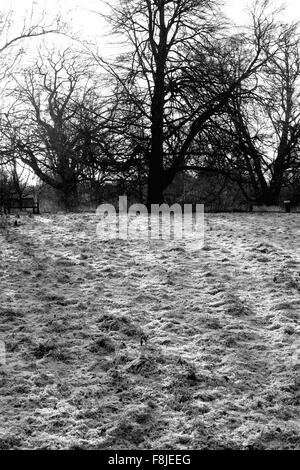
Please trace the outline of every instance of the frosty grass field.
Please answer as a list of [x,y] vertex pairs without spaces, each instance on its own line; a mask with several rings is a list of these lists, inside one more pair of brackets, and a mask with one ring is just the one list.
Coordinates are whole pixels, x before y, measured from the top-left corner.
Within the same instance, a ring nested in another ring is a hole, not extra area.
[[205,249],[196,249],[186,241],[98,241],[96,234],[96,220],[94,214],[58,215],[31,218],[23,216],[21,226],[0,232],[0,339],[5,343],[6,363],[0,366],[0,449],[300,449],[299,416],[300,391],[299,370],[300,254],[300,214],[206,214]]

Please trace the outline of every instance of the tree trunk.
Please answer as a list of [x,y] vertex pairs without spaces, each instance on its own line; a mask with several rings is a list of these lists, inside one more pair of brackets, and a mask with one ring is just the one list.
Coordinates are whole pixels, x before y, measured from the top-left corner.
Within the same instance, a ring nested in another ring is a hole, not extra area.
[[78,192],[77,183],[73,181],[69,181],[71,182],[66,182],[62,185],[61,190],[61,196],[62,204],[63,204],[66,211],[66,212],[70,212],[74,211],[78,209],[79,203],[79,199]]
[[149,158],[148,192],[147,197],[147,201],[148,209],[151,209],[151,204],[160,204],[163,202],[164,164],[164,117],[165,95],[165,70],[168,53],[167,48],[167,32],[165,24],[165,6],[163,2],[159,6],[159,21],[160,25],[159,32],[160,35],[157,53],[155,53],[156,71],[153,75],[154,79],[154,87],[151,108],[151,146]]
[[277,205],[279,201],[284,179],[285,165],[286,154],[286,150],[284,147],[279,149],[278,156],[274,163],[272,179],[271,180],[267,190],[262,190],[262,195],[260,199],[260,204],[271,205]]
[[163,63],[159,64],[157,70],[154,93],[153,97],[151,113],[151,118],[152,122],[151,127],[151,148],[149,158],[148,192],[147,201],[148,206],[150,209],[151,204],[161,204],[163,201],[163,192],[164,168],[163,164],[164,150],[163,148],[164,144],[163,125],[164,127],[164,60]]
[[160,165],[155,165],[152,161],[149,165],[148,187],[147,204],[149,209],[151,208],[151,204],[162,204],[164,199],[163,194],[163,188],[162,184],[163,172],[161,169]]

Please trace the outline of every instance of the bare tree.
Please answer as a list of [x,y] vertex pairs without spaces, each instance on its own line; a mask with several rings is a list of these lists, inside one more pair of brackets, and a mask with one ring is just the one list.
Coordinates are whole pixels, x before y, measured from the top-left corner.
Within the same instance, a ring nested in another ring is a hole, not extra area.
[[[50,19],[45,11],[35,12],[36,8],[33,3],[32,9],[26,12],[24,19],[16,21],[16,16],[14,11],[8,6],[0,6],[0,83],[1,87],[0,92],[0,98],[3,113],[4,106],[4,102],[6,98],[8,85],[11,78],[14,65],[20,61],[24,55],[26,41],[43,36],[50,33],[56,33],[64,31],[65,27],[58,16],[55,18]],[[17,163],[11,159],[13,156],[11,152],[7,152],[7,148],[4,148],[1,144],[0,155],[0,166],[4,167],[10,173],[10,169]],[[2,127],[5,123],[4,116],[0,114],[0,132],[2,131]],[[10,162],[10,166],[6,165]]]
[[7,78],[15,62],[24,55],[25,49],[26,41],[52,33],[57,33],[65,31],[66,27],[59,16],[50,18],[50,15],[44,10],[35,12],[37,9],[35,4],[33,4],[31,10],[27,11],[23,19],[17,21],[15,12],[11,8],[5,7],[0,7],[0,64],[1,68],[0,75],[0,80]]
[[[113,75],[128,98],[143,117],[149,140],[148,163],[148,204],[162,202],[164,190],[173,180],[177,172],[187,166],[187,157],[195,140],[209,120],[225,106],[241,83],[252,75],[265,63],[276,48],[278,37],[274,38],[274,17],[264,10],[268,7],[269,1],[257,2],[255,7],[254,24],[252,33],[230,37],[226,35],[215,1],[199,0],[121,0],[109,18],[116,33],[126,36],[129,49],[113,65],[98,57],[98,61],[109,73]],[[244,60],[239,62],[239,68],[232,66],[237,43],[244,53]]]
[[272,205],[278,203],[282,189],[289,186],[290,182],[299,171],[299,163],[298,154],[300,135],[300,114],[299,110],[300,102],[299,86],[300,82],[300,38],[296,26],[289,27],[281,26],[283,38],[277,51],[257,76],[257,85],[255,92],[245,97],[242,86],[235,96],[229,109],[237,139],[237,149],[240,154],[239,162],[248,178],[250,185],[253,200],[258,203]]
[[[92,71],[88,64],[79,58],[77,54],[68,49],[63,52],[51,50],[46,54],[42,51],[39,58],[32,68],[25,70],[24,75],[17,83],[15,95],[17,100],[13,116],[8,116],[7,128],[13,138],[15,148],[21,161],[29,167],[43,181],[59,191],[67,209],[72,209],[78,205],[78,184],[87,177],[87,172],[91,170],[95,153],[99,149],[100,133],[101,124],[91,115],[96,112],[98,121],[101,115],[99,105],[96,111],[97,96],[96,92],[97,86],[92,78]],[[96,151],[95,135],[98,139]],[[92,113],[88,106],[93,106]],[[96,170],[99,172],[99,162]]]

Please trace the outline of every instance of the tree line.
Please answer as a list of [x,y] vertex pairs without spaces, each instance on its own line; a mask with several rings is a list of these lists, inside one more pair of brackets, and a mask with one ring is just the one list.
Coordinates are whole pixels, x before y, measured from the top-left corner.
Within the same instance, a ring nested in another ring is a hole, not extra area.
[[[5,42],[7,23],[0,21],[0,36],[5,40],[0,52],[0,60],[3,64],[2,97],[5,103],[0,121],[0,180],[19,190],[24,184],[24,168],[32,172],[43,182],[56,190],[68,211],[79,206],[79,187],[84,184],[100,203],[104,185],[114,185],[124,192],[135,191],[136,197],[149,205],[163,202],[166,191],[180,173],[193,177],[217,175],[226,184],[235,184],[246,203],[274,205],[279,203],[283,190],[296,205],[300,198],[300,166],[299,155],[300,133],[299,79],[300,75],[300,38],[297,24],[284,24],[268,0],[255,0],[249,15],[249,23],[244,27],[234,27],[224,16],[219,2],[212,0],[118,0],[105,18],[111,26],[112,33],[122,44],[122,52],[111,60],[99,55],[97,46],[74,37],[66,48],[40,44],[30,61],[22,61],[21,48],[14,49],[15,59],[11,59],[11,46],[37,35],[57,34],[71,36],[60,20],[53,26],[28,24],[20,34]],[[17,73],[10,74],[9,65],[20,59]]]

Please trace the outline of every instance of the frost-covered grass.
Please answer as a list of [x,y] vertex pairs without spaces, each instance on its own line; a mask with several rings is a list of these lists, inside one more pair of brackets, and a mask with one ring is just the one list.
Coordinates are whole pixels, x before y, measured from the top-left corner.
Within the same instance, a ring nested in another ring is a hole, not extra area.
[[0,423],[0,449],[156,449],[299,449],[299,375],[300,251],[299,246],[300,214],[231,214],[206,216],[206,241],[203,251],[186,241],[154,242],[98,241],[96,235],[96,218],[91,214],[23,217],[22,225],[0,232],[0,339],[6,343],[7,363],[0,367],[1,412]]

